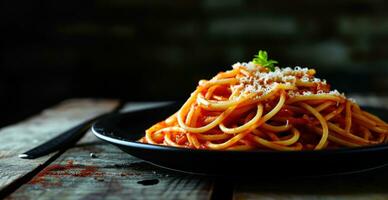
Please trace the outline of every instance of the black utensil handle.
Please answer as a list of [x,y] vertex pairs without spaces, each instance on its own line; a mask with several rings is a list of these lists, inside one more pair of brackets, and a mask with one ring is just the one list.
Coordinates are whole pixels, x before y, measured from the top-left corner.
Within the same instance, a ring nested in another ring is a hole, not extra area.
[[98,116],[72,128],[42,144],[24,153],[19,155],[20,158],[27,159],[32,159],[43,156],[61,149],[63,149],[73,144],[77,141],[83,136],[84,136],[87,131],[95,121],[102,118],[110,114],[104,114],[99,116]]

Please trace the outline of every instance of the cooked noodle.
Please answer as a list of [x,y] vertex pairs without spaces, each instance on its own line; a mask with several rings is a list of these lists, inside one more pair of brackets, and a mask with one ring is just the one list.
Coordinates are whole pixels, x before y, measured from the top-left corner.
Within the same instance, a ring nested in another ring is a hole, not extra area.
[[329,84],[315,77],[315,70],[297,67],[293,69],[289,68],[281,69],[277,67],[273,71],[250,62],[242,64],[238,63],[234,65],[232,70],[220,73],[210,80],[201,80],[198,86],[178,112],[163,121],[156,124],[146,130],[146,135],[140,141],[145,143],[197,149],[228,150],[250,150],[261,149],[286,151],[299,150],[314,150],[344,147],[355,147],[385,143],[388,137],[388,124],[376,116],[360,109],[357,104],[335,90],[331,92]]

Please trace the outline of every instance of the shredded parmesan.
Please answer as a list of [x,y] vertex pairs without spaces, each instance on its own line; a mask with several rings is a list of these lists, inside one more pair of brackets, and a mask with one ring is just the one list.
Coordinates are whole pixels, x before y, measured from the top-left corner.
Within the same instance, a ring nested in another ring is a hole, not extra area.
[[241,91],[242,96],[248,95],[252,93],[258,93],[257,97],[267,94],[278,87],[280,85],[286,86],[286,91],[290,97],[300,96],[304,96],[316,94],[326,94],[340,96],[345,97],[343,93],[342,94],[335,90],[330,90],[330,86],[325,81],[315,77],[315,70],[304,67],[297,66],[293,68],[288,67],[284,68],[275,67],[275,71],[269,71],[266,69],[251,62],[248,63],[237,63],[233,65],[233,69],[242,68],[250,72],[250,75],[242,74],[238,77],[239,83],[233,86],[233,89]]

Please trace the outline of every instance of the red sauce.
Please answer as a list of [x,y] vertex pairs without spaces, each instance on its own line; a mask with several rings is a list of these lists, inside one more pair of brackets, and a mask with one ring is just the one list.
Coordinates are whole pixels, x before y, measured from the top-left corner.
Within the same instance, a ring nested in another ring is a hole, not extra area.
[[281,109],[277,114],[277,116],[282,117],[287,117],[295,115],[293,114],[295,113],[291,110],[287,108],[281,108]]
[[310,122],[306,119],[304,118],[297,118],[291,117],[287,120],[289,120],[289,123],[294,124],[307,124]]
[[82,177],[91,177],[101,176],[105,175],[101,172],[97,172],[97,168],[94,166],[88,166],[74,165],[72,160],[68,160],[66,164],[67,165],[54,164],[50,165],[45,168],[34,177],[29,183],[30,184],[39,184],[43,186],[43,187],[56,186],[61,186],[62,184],[60,178],[65,176]]
[[326,84],[318,83],[317,88],[317,90],[321,90],[325,92],[330,92],[330,87],[332,87],[328,84]]

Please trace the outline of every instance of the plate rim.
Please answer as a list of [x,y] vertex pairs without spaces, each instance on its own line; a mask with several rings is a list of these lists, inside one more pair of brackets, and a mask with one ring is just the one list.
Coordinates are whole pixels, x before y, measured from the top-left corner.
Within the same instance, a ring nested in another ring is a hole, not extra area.
[[[120,138],[114,137],[114,131],[111,137],[98,131],[96,126],[100,123],[109,119],[113,117],[119,117],[132,112],[125,112],[123,113],[118,113],[112,116],[109,116],[98,121],[94,123],[91,128],[93,134],[98,138],[102,140],[113,144],[120,145],[133,148],[138,148],[154,150],[163,151],[182,151],[194,153],[216,153],[239,154],[255,154],[282,155],[280,154],[289,155],[317,155],[315,156],[338,154],[361,153],[366,153],[380,151],[388,150],[388,144],[382,144],[365,146],[357,147],[347,147],[335,149],[310,150],[294,151],[285,151],[263,150],[246,151],[226,150],[219,150],[199,149],[195,149],[175,147],[160,145],[148,144],[135,141],[131,141]],[[386,110],[388,113],[388,109],[383,109]]]

